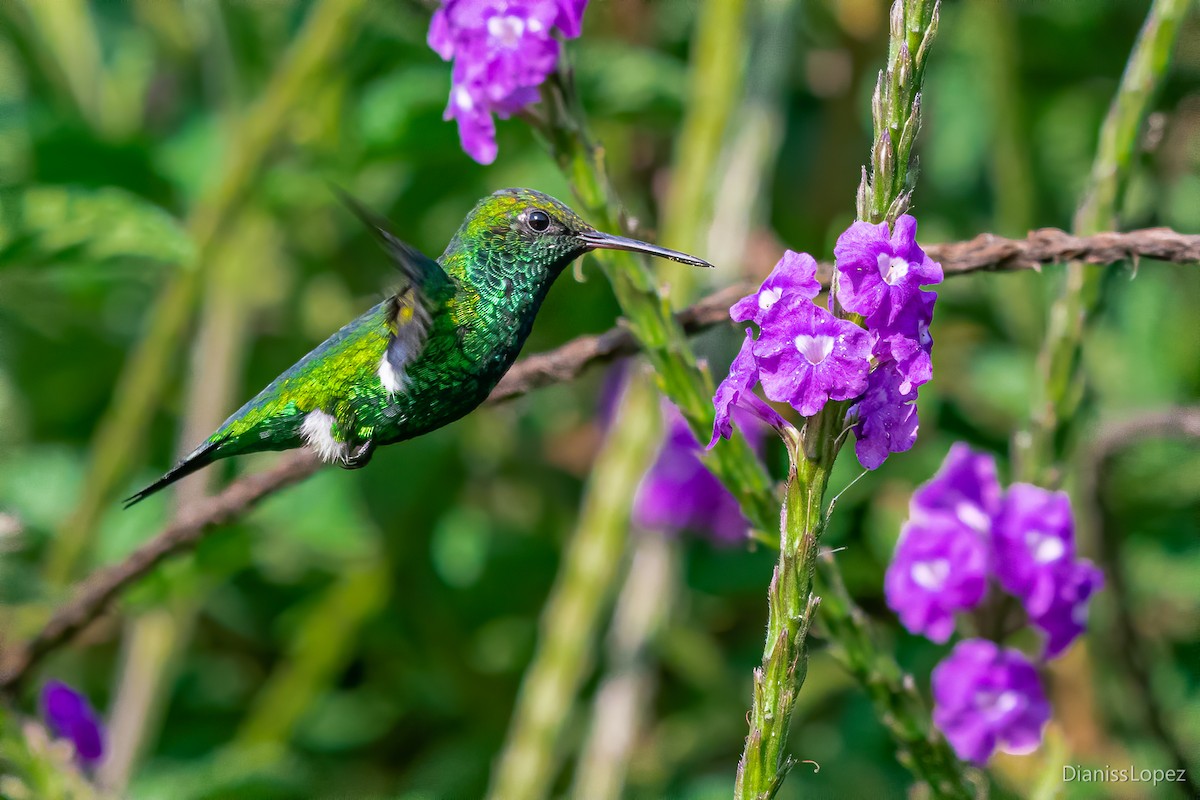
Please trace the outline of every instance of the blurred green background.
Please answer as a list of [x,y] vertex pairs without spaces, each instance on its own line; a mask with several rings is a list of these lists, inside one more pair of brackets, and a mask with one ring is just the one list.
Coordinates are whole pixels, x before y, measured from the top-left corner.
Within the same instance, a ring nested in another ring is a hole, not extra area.
[[[135,798],[474,798],[483,794],[601,434],[596,418],[604,373],[598,370],[379,453],[365,471],[325,470],[158,569],[77,640],[45,661],[19,705],[30,712],[42,677],[55,676],[85,691],[110,722],[108,778]],[[245,118],[284,68],[314,4],[301,0],[0,1],[0,645],[27,638],[88,571],[119,560],[168,522],[172,500],[164,494],[128,512],[106,496],[76,558],[66,535],[103,453],[93,449],[124,363],[146,331],[159,289],[194,266],[203,214],[259,135]],[[498,162],[483,168],[462,154],[453,124],[442,121],[450,70],[424,45],[427,11],[399,0],[370,1],[275,117],[285,119],[204,259],[197,311],[184,328],[185,346],[165,361],[166,396],[122,435],[137,441],[118,495],[146,484],[260,387],[381,295],[391,280],[385,257],[328,189],[332,180],[393,220],[399,234],[437,254],[476,199],[502,186],[529,186],[569,199],[564,179],[522,122],[500,122]],[[926,243],[1068,225],[1092,160],[1097,130],[1149,3],[1138,0],[948,0],[927,75],[916,211]],[[851,219],[859,170],[870,149],[869,95],[886,52],[887,6],[877,0],[813,0],[785,7],[782,46],[752,51],[745,91],[753,97],[767,68],[779,70],[779,91],[765,91],[761,181],[734,158],[738,126],[714,171],[754,189],[749,244],[711,276],[711,288],[766,272],[785,246],[829,258],[836,235]],[[918,447],[851,487],[840,501],[830,537],[854,597],[880,620],[902,664],[927,688],[928,671],[946,650],[901,632],[882,602],[882,576],[913,486],[929,477],[955,439],[1003,454],[1026,416],[1036,348],[1059,268],[1038,274],[975,275],[947,281],[934,325],[935,381],[923,391]],[[650,688],[624,797],[726,798],[745,731],[751,671],[760,659],[772,552],[722,548],[691,536],[671,541],[659,599],[666,617],[647,655]],[[1200,751],[1200,452],[1183,440],[1134,445],[1099,478],[1105,516],[1115,534],[1154,695],[1190,756]],[[614,179],[643,228],[653,233],[684,105],[697,0],[592,0],[582,39],[566,47]],[[1114,267],[1084,356],[1096,398],[1074,428],[1071,488],[1078,506],[1097,424],[1196,401],[1200,388],[1197,267],[1143,262],[1137,272]],[[1004,790],[1026,795],[1044,762],[1169,767],[1122,667],[1110,592],[1094,602],[1092,633],[1051,674],[1058,714],[1045,755],[1000,760],[994,773]],[[909,782],[865,696],[827,655],[818,636],[790,750],[821,765],[818,775],[802,764],[780,797],[902,797]],[[1200,232],[1200,20],[1192,15],[1137,159],[1120,224]],[[537,320],[527,354],[612,326],[619,312],[607,283],[585,262],[583,283],[564,276]],[[558,794],[567,796],[607,654],[605,644],[568,727]],[[718,367],[728,362],[740,334],[725,328],[702,336],[697,348]],[[208,472],[210,490],[272,461],[269,456],[226,462]],[[1096,556],[1095,515],[1080,526],[1081,550]],[[857,474],[845,456],[831,485],[836,492]],[[751,0],[751,23],[780,5]],[[1145,787],[1107,786],[1113,796],[1142,797]]]

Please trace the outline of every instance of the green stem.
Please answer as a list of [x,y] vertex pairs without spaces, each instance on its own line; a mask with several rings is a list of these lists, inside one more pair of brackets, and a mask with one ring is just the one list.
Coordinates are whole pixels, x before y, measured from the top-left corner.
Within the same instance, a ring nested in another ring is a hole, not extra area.
[[[712,378],[700,366],[683,332],[645,263],[628,253],[602,250],[596,254],[640,348],[655,369],[659,388],[680,410],[699,441],[707,442],[711,435],[714,416]],[[552,119],[539,126],[551,151],[589,217],[596,223],[614,229],[624,228],[620,203],[607,177],[601,149],[590,141],[569,81],[563,79],[548,87],[547,99]],[[776,504],[772,483],[759,459],[744,440],[736,437],[717,446],[706,461],[709,467],[736,496],[753,524],[763,531],[773,530]]]
[[230,745],[221,755],[235,762],[249,751],[258,749],[258,757],[273,759],[283,751],[297,724],[316,698],[330,686],[353,652],[355,642],[364,625],[385,606],[390,591],[391,571],[386,559],[377,554],[349,568],[326,592],[298,628],[289,646],[287,658],[268,678]]
[[[746,49],[745,23],[747,0],[711,0],[702,6],[691,47],[693,56],[685,105],[686,111],[677,142],[670,186],[664,208],[661,241],[667,247],[690,249],[701,245],[702,234],[712,216],[713,167],[717,162],[742,87],[743,65]],[[697,272],[685,266],[670,264],[665,279],[678,301],[696,281]]]
[[347,43],[366,0],[322,0],[310,13],[302,31],[287,53],[260,100],[250,108],[230,136],[231,149],[222,174],[191,212],[188,227],[198,252],[197,268],[172,275],[150,310],[147,331],[130,356],[118,380],[111,403],[100,422],[90,448],[91,455],[81,497],[56,536],[46,566],[46,581],[59,586],[68,582],[85,553],[96,524],[121,482],[126,478],[144,439],[141,433],[158,406],[190,322],[202,284],[201,275],[229,222],[238,213],[292,112],[300,105],[314,82]]
[[[1103,122],[1087,190],[1075,216],[1073,230],[1078,236],[1097,233],[1114,227],[1119,196],[1130,171],[1140,131],[1156,92],[1167,72],[1180,27],[1193,0],[1154,0],[1132,51],[1117,92]],[[1015,441],[1017,478],[1051,487],[1060,485],[1059,445],[1066,422],[1076,413],[1083,391],[1079,378],[1081,349],[1087,318],[1098,302],[1101,274],[1081,263],[1071,262],[1065,267],[1065,279],[1059,295],[1050,310],[1047,333],[1038,356],[1039,380],[1035,382],[1029,427]]]
[[866,690],[880,719],[896,744],[898,760],[929,788],[932,797],[965,799],[977,796],[970,784],[983,781],[979,775],[967,776],[962,765],[942,737],[931,727],[929,711],[911,676],[900,669],[896,661],[879,648],[872,635],[864,612],[852,602],[831,554],[822,554],[821,565],[825,579],[822,588],[822,626],[831,644],[832,653]]
[[637,531],[629,567],[617,601],[608,637],[606,674],[597,689],[592,704],[592,719],[585,745],[579,759],[570,796],[576,800],[617,800],[626,795],[625,785],[629,767],[646,722],[655,705],[653,697],[659,671],[649,651],[652,644],[665,627],[681,581],[680,559],[681,541],[651,531]]
[[827,484],[831,464],[809,460],[801,451],[800,441],[792,445],[792,467],[786,484],[781,526],[780,555],[768,592],[769,610],[768,630],[762,664],[754,673],[753,703],[750,714],[750,729],[738,768],[734,795],[737,800],[768,800],[774,797],[794,762],[786,749],[791,714],[796,697],[804,681],[807,665],[806,638],[820,600],[813,592],[818,542],[823,525],[821,503]]
[[98,778],[104,789],[124,795],[138,761],[147,748],[148,732],[157,729],[161,723],[173,675],[190,635],[199,604],[194,597],[174,597],[169,604],[139,613],[126,621],[122,637],[121,673],[115,684],[114,700],[109,711],[108,742]]
[[[611,440],[630,442],[625,448],[606,446],[595,462],[578,529],[572,534],[554,593],[548,600],[537,654],[526,676],[490,795],[498,800],[533,800],[546,796],[554,775],[558,743],[566,717],[584,675],[588,649],[597,636],[603,601],[610,593],[628,537],[628,515],[640,477],[650,465],[656,436],[637,441],[633,433],[660,419],[659,397],[649,390],[628,393],[608,435]],[[711,165],[721,145],[739,85],[745,0],[709,0],[701,8],[692,66],[691,107],[702,108],[686,117],[674,177],[688,187],[687,193],[675,194],[665,214],[666,243],[679,249],[693,249],[710,216],[707,200]],[[666,299],[643,261],[627,253],[604,251],[596,255],[659,378],[659,385],[688,418],[701,441],[707,441],[712,426],[711,383],[700,368]],[[563,73],[545,89],[552,122],[534,119],[592,221],[612,231],[625,228],[618,201],[602,163],[602,152],[588,141],[583,115],[567,74]],[[577,609],[573,620],[569,613],[573,582],[584,579],[574,555],[587,546],[612,558],[588,566],[587,579],[598,582],[588,591],[576,590],[592,604]],[[750,461],[726,460],[732,470],[748,463],[759,472],[744,473],[744,482],[756,480],[769,493],[769,480],[748,445],[739,443]],[[692,274],[678,273],[671,284],[680,298],[694,282]],[[573,643],[580,652],[569,657],[560,651]],[[622,475],[621,481],[601,482],[600,475]],[[553,624],[560,619],[572,622],[570,629]],[[624,509],[621,517],[611,509]]]
[[888,65],[880,73],[872,99],[872,114],[875,132],[869,179],[865,166],[858,193],[857,208],[859,219],[874,223],[894,221],[909,208],[916,177],[914,145],[921,121],[921,88],[930,47],[937,31],[940,0],[895,0],[891,8]]
[[[505,747],[498,760],[487,797],[493,800],[536,800],[549,794],[561,745],[561,733],[591,659],[594,639],[626,548],[629,531],[629,503],[658,441],[657,397],[644,376],[634,374],[627,385],[615,419],[623,422],[613,427],[595,462],[577,526],[568,542],[561,567],[542,614],[537,650],[523,680]],[[643,413],[647,406],[655,412]]]

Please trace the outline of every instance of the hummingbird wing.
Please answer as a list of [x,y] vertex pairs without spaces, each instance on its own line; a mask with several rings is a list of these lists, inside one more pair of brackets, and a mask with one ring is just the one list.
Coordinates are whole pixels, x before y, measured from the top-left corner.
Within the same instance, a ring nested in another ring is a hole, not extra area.
[[386,220],[372,212],[347,193],[334,187],[341,200],[373,234],[390,257],[403,278],[401,284],[386,302],[390,338],[379,367],[379,378],[390,395],[403,391],[407,382],[405,367],[422,352],[435,314],[455,292],[455,284],[437,262],[394,234]]

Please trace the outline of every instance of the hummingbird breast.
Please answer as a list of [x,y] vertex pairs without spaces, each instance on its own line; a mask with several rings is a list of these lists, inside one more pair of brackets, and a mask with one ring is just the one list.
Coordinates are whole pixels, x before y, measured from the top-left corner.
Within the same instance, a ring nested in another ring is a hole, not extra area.
[[515,361],[531,331],[534,319],[549,286],[535,292],[522,292],[518,286],[497,281],[488,286],[486,296],[474,287],[460,291],[434,319],[424,349],[406,369],[407,381],[404,390],[381,407],[375,440],[380,444],[408,439],[439,428],[465,415],[482,403]]

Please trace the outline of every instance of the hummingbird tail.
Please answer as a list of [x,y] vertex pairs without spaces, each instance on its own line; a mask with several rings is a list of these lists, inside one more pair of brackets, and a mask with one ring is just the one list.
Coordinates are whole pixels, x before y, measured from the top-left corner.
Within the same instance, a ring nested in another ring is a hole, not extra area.
[[204,443],[156,481],[124,500],[124,508],[127,509],[183,478],[218,460],[217,451],[227,440],[220,439]]

